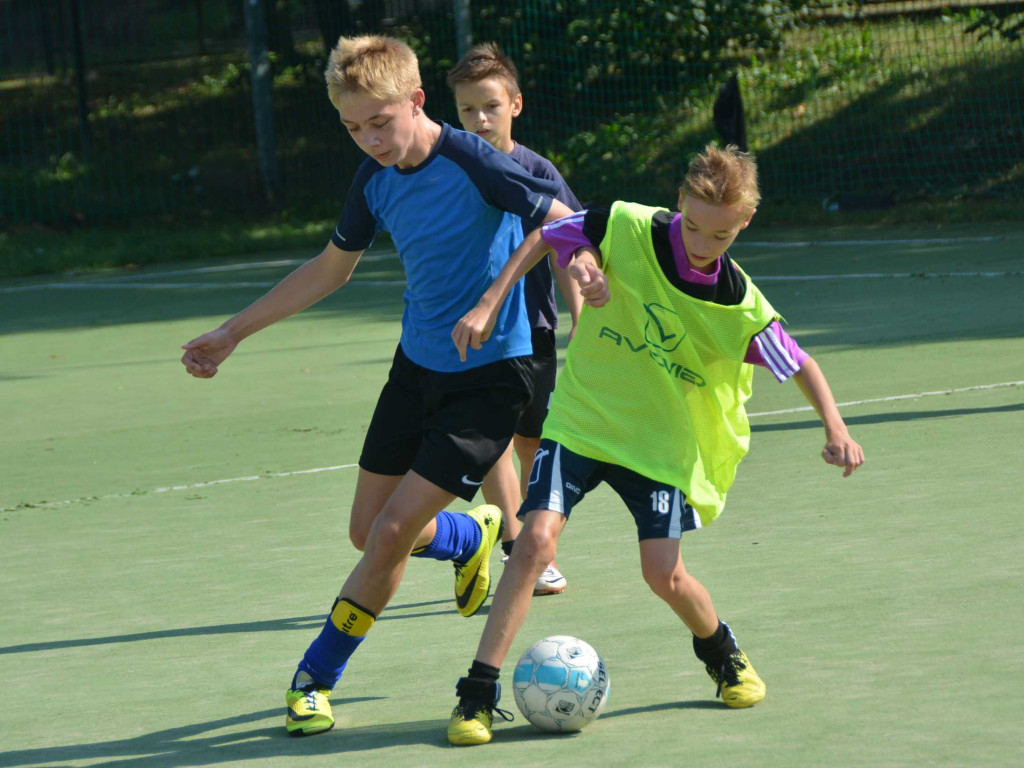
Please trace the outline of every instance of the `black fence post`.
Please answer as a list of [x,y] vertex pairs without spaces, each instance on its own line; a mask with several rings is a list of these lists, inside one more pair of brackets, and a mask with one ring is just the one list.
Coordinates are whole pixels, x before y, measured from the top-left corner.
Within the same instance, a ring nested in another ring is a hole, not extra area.
[[471,15],[470,6],[471,0],[453,0],[453,9],[455,20],[457,51],[459,58],[466,54],[472,45],[473,36],[472,38]]
[[84,153],[91,147],[91,131],[88,120],[88,110],[86,84],[85,59],[79,0],[71,0],[71,20],[76,77],[77,99],[81,148]]
[[205,42],[205,36],[204,21],[202,5],[202,0],[195,0],[194,4],[196,16],[198,48],[199,53],[202,57],[206,55]]
[[261,0],[243,0],[249,54],[258,158],[267,202],[275,207],[280,201],[281,191],[273,113],[272,68],[268,48],[268,34],[265,10]]

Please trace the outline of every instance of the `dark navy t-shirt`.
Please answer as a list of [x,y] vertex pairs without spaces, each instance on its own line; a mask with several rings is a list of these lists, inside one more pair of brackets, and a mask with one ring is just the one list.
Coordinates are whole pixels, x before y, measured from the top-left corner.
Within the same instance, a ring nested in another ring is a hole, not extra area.
[[461,362],[450,335],[457,321],[476,305],[522,239],[522,229],[530,231],[542,223],[558,190],[556,183],[530,174],[524,167],[477,136],[440,123],[441,133],[427,160],[412,168],[385,167],[367,157],[355,176],[331,242],[346,251],[362,251],[370,245],[377,230],[390,232],[406,274],[401,342],[405,354],[418,365],[440,372],[460,371],[502,359],[531,354],[530,328],[525,309],[522,280],[513,289],[500,310],[493,333],[481,350],[467,349],[467,362]]
[[[548,259],[544,258],[532,269],[528,272],[524,279],[525,298],[527,315],[532,328],[557,329],[558,314],[553,277]],[[553,180],[559,185],[559,190],[555,197],[573,211],[580,211],[581,205],[561,175],[551,162],[523,145],[516,143],[509,155],[535,177]]]

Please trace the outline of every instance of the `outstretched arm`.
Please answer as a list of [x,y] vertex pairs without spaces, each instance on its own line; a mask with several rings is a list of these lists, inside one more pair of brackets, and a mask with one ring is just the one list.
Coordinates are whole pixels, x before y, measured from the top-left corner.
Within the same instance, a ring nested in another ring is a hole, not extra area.
[[826,463],[845,468],[844,477],[851,475],[864,461],[864,453],[862,447],[852,439],[836,405],[833,395],[825,377],[815,360],[809,356],[794,377],[803,394],[818,414],[825,428],[826,444],[822,452],[822,456]]
[[260,330],[313,304],[347,283],[362,253],[341,250],[331,242],[321,253],[292,272],[266,294],[217,328],[181,346],[185,351],[182,362],[188,373],[198,378],[211,378],[217,373],[219,366],[234,350],[241,341]]

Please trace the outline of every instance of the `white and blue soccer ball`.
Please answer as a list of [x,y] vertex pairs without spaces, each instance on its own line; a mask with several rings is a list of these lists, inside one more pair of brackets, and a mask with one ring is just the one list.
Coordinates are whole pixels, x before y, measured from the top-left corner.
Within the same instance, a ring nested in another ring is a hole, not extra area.
[[545,638],[532,645],[523,655],[517,664],[513,677],[513,690],[516,704],[526,719],[541,730],[551,732],[571,732],[580,730],[598,717],[606,704],[610,687],[610,679],[604,662],[590,644],[576,637],[560,635]]

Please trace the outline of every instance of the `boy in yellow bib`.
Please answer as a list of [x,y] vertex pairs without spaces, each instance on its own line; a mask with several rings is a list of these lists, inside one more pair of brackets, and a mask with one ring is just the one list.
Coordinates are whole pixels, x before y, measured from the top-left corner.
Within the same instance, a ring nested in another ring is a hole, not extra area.
[[825,425],[826,444],[821,456],[849,476],[864,460],[863,450],[849,435],[821,369],[780,326],[778,313],[725,251],[750,222],[759,200],[755,159],[731,146],[723,150],[710,146],[693,160],[680,190],[679,213],[620,201],[607,208],[591,208],[551,223],[527,238],[476,308],[461,319],[452,336],[461,354],[487,340],[495,306],[518,275],[551,247],[583,288],[587,299],[547,416],[527,495],[518,515],[525,523],[496,592],[473,665],[457,685],[458,700],[447,731],[450,743],[461,745],[488,743],[494,714],[512,717],[496,707],[500,696],[498,672],[529,609],[533,583],[544,566],[554,558],[557,540],[575,504],[602,481],[608,483],[625,501],[637,524],[643,578],[691,630],[694,648],[727,707],[749,707],[764,699],[765,685],[716,612],[706,588],[685,569],[678,544],[682,533],[708,525],[720,514],[739,463],[748,450],[750,433],[744,404],[751,394],[752,364],[768,367],[781,382],[792,376]]

